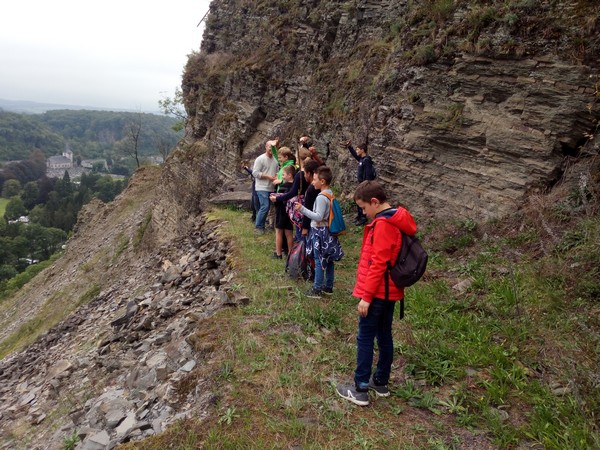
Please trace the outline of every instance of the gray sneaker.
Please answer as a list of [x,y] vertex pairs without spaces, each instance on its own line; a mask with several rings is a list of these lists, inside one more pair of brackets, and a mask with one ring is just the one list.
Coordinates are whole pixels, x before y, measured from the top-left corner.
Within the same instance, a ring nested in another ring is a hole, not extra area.
[[362,406],[369,406],[369,396],[368,391],[362,392],[363,391],[358,391],[354,385],[346,384],[338,384],[336,387],[336,391],[338,395],[347,400],[357,405]]
[[320,299],[323,291],[317,290],[311,287],[305,293],[305,295],[309,298]]
[[377,397],[388,397],[390,394],[390,392],[387,385],[376,385],[373,379],[372,378],[370,379],[368,388],[376,393]]

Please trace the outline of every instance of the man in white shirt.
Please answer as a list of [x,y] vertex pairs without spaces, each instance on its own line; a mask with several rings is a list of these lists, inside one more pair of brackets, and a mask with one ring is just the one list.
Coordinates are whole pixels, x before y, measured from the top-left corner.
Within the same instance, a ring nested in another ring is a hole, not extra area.
[[278,167],[278,162],[275,156],[277,151],[277,140],[269,140],[265,145],[265,152],[257,157],[254,163],[252,173],[255,179],[255,189],[259,204],[259,208],[256,217],[255,227],[258,234],[264,234],[265,230],[265,225],[270,206],[269,194],[274,191],[273,182],[276,178]]

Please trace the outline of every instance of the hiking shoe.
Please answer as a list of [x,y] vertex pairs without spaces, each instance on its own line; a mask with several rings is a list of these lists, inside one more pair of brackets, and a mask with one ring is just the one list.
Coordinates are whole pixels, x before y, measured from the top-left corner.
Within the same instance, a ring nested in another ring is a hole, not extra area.
[[368,406],[369,402],[369,396],[368,391],[358,391],[354,385],[346,384],[338,384],[336,387],[336,391],[339,396],[357,405],[362,406]]
[[376,393],[377,397],[388,397],[390,394],[390,392],[387,385],[376,385],[374,380],[372,378],[369,382],[369,384],[368,388]]
[[277,255],[276,252],[274,252],[271,257],[273,259],[282,259],[282,255]]
[[309,298],[321,298],[322,292],[321,290],[317,290],[313,288],[311,288],[304,294]]
[[264,235],[265,233],[265,229],[263,228],[255,228],[254,234],[255,233],[257,235]]
[[333,288],[323,287],[321,291],[324,294],[328,295],[332,295],[333,293]]

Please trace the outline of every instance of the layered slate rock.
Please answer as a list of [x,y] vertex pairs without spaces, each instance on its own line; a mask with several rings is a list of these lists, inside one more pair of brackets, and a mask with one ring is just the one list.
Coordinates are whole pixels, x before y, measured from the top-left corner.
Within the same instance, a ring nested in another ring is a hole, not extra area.
[[[227,264],[228,244],[217,239],[218,224],[199,221],[188,237],[180,239],[176,246],[159,250],[153,255],[157,263],[154,271],[138,269],[124,282],[112,286],[41,337],[24,351],[13,354],[0,363],[0,435],[8,438],[16,429],[31,429],[36,431],[28,437],[28,448],[61,448],[65,438],[76,433],[81,441],[76,448],[89,450],[113,448],[120,443],[140,439],[159,433],[176,420],[189,416],[202,417],[214,399],[211,391],[199,388],[182,397],[177,384],[210,360],[211,350],[197,341],[195,334],[203,328],[203,323],[219,309],[248,303],[248,298],[227,288],[233,276]],[[11,448],[21,444],[10,439],[3,444]],[[131,286],[148,287],[138,294]],[[198,386],[209,381],[199,379]]]
[[[393,202],[401,202],[420,215],[460,216],[481,219],[504,216],[519,206],[527,193],[545,189],[561,176],[565,157],[576,154],[598,116],[598,108],[588,111],[588,104],[593,101],[600,50],[600,20],[587,21],[588,13],[597,16],[597,11],[567,2],[541,3],[531,10],[524,5],[498,5],[487,22],[477,23],[484,6],[456,4],[448,14],[435,16],[430,7],[401,0],[342,2],[248,2],[214,0],[200,52],[192,55],[184,73],[183,92],[190,119],[187,129],[187,143],[173,159],[172,170],[178,173],[177,164],[192,169],[198,189],[211,193],[207,197],[227,191],[246,177],[239,169],[240,161],[251,160],[262,152],[266,140],[279,135],[283,144],[294,148],[300,135],[309,133],[326,163],[334,168],[336,186],[350,199],[356,184],[356,163],[341,144],[347,140],[367,141],[381,181],[390,189]],[[587,44],[583,51],[577,45],[584,33]],[[591,25],[582,30],[583,19]],[[501,18],[511,17],[515,24]]]

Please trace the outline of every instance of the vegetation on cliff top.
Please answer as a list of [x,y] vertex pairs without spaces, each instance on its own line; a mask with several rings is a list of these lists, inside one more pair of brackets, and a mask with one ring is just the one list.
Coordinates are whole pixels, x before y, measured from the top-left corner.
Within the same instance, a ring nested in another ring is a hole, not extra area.
[[[359,40],[344,54],[333,54],[331,48],[336,38],[335,30],[342,15],[357,20],[358,26],[370,24],[365,9],[353,1],[322,2],[308,6],[302,0],[252,2],[237,0],[221,7],[218,0],[214,2],[213,13],[209,16],[202,52],[190,54],[183,78],[185,102],[192,116],[195,112],[197,95],[204,95],[206,111],[210,109],[212,97],[227,91],[223,87],[227,74],[250,72],[256,77],[269,76],[270,89],[286,80],[284,68],[294,73],[298,60],[327,91],[329,116],[336,118],[355,113],[358,106],[350,99],[357,96],[362,99],[376,98],[401,88],[406,79],[405,71],[412,66],[420,66],[437,62],[445,64],[461,53],[500,59],[530,57],[536,55],[556,55],[560,59],[578,64],[597,66],[600,49],[600,14],[595,1],[581,0],[576,2],[529,0],[491,1],[472,1],[432,0],[395,5],[396,14],[389,14],[386,22],[378,23],[379,31],[364,36],[358,28],[357,35],[349,38]],[[297,47],[305,28],[320,37],[317,51]],[[334,93],[341,91],[346,93],[336,101]],[[269,38],[252,40],[262,33]],[[280,50],[273,52],[274,42]]]

